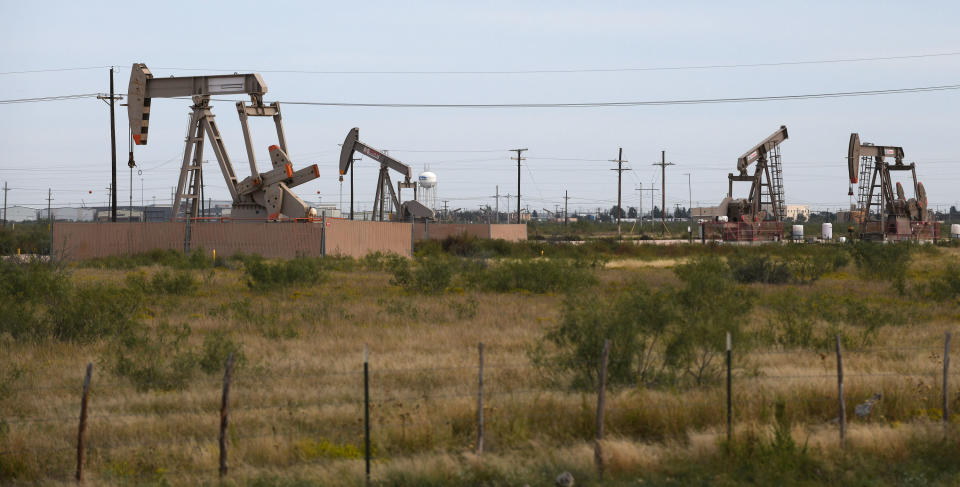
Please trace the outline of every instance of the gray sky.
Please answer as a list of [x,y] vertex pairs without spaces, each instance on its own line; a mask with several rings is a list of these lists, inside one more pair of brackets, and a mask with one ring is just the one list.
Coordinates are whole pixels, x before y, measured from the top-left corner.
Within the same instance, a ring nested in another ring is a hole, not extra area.
[[[145,62],[157,76],[260,71],[268,86],[267,101],[426,103],[526,103],[632,101],[783,95],[959,84],[960,55],[897,60],[734,68],[526,74],[313,74],[270,71],[503,71],[666,67],[764,63],[960,52],[960,2],[939,2],[417,2],[165,2],[161,4],[90,2],[0,2],[0,11],[6,21],[0,36],[0,72],[115,65],[117,92],[125,92],[132,62]],[[848,205],[846,155],[849,133],[858,131],[863,141],[904,147],[908,161],[916,161],[932,206],[959,204],[960,150],[955,143],[960,92],[939,92],[795,101],[650,107],[457,109],[341,108],[283,105],[288,143],[295,168],[319,163],[322,178],[296,189],[307,199],[339,202],[338,145],[351,127],[359,127],[362,140],[421,170],[427,165],[439,176],[439,196],[455,208],[492,204],[496,184],[502,194],[516,193],[516,166],[506,148],[529,147],[523,172],[523,206],[553,209],[568,189],[572,208],[608,208],[616,203],[616,173],[609,170],[620,146],[633,171],[624,174],[624,206],[637,206],[639,184],[659,186],[659,150],[667,150],[667,206],[688,205],[687,176],[691,172],[694,205],[715,205],[723,196],[737,156],[785,123],[791,136],[782,146],[787,203],[833,208]],[[65,101],[0,105],[0,180],[10,181],[9,204],[45,205],[47,187],[52,187],[56,206],[105,204],[110,175],[108,107],[96,98]],[[189,103],[184,100],[153,100],[149,145],[136,148],[146,201],[168,202],[179,170]],[[108,69],[0,75],[0,99],[107,92]],[[240,178],[249,171],[233,103],[219,101],[213,109]],[[129,200],[125,108],[117,109],[120,204]],[[366,159],[357,164],[356,199],[366,208],[373,195],[377,167]],[[257,160],[268,161],[267,146],[276,143],[271,121],[258,119],[252,126]],[[215,164],[206,171],[207,196],[229,198]],[[134,203],[139,205],[141,181],[136,175]]]

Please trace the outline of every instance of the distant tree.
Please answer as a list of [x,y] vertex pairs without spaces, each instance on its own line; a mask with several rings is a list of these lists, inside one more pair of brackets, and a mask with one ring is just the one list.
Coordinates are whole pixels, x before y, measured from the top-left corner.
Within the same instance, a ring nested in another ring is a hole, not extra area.
[[538,216],[538,214],[536,210],[533,210],[532,213],[532,218],[537,218]]
[[661,218],[662,214],[662,212],[659,207],[655,206],[654,207],[652,211],[652,217],[655,218]]
[[615,205],[611,207],[609,214],[613,220],[614,219],[618,218],[617,217],[618,212],[621,218],[622,218],[626,217],[626,213],[620,208],[616,205]]
[[628,218],[637,218],[637,209],[634,207],[629,207],[627,214]]

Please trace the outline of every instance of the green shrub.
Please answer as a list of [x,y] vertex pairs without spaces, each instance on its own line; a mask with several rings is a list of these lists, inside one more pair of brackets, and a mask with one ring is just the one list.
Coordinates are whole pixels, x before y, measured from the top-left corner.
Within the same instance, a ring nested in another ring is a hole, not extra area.
[[658,360],[659,344],[663,342],[676,315],[671,305],[671,293],[651,290],[638,280],[619,290],[611,288],[575,295],[568,295],[564,302],[561,321],[544,334],[544,341],[532,351],[534,363],[543,371],[556,370],[572,373],[573,385],[577,387],[593,387],[598,377],[598,369],[604,340],[611,340],[608,362],[608,380],[611,384],[652,383],[660,378],[662,360]]
[[734,279],[741,283],[753,283],[784,284],[790,282],[794,277],[786,263],[776,261],[771,259],[769,255],[757,255],[753,252],[738,252],[727,257],[727,263]]
[[81,265],[87,267],[117,269],[132,269],[138,267],[156,265],[179,269],[187,269],[200,270],[224,265],[223,257],[218,257],[215,262],[212,256],[212,252],[206,252],[202,247],[193,250],[188,254],[172,249],[154,249],[141,254],[129,255],[121,255],[92,259],[81,262]]
[[675,272],[684,285],[676,294],[676,304],[681,310],[676,331],[665,346],[665,353],[668,364],[699,385],[716,378],[720,368],[720,356],[725,347],[725,337],[728,332],[738,341],[745,317],[753,307],[753,296],[733,280],[727,266],[719,257],[706,255],[694,258],[675,268]]
[[207,373],[214,373],[223,372],[227,359],[231,353],[234,355],[234,365],[235,367],[246,360],[242,350],[242,345],[233,341],[226,333],[220,331],[216,331],[205,336],[199,360],[199,365],[202,370]]
[[88,284],[75,287],[57,298],[48,309],[49,336],[62,341],[70,341],[87,342],[102,338],[126,335],[138,327],[137,313],[141,308],[140,296],[129,292],[124,288],[110,284]]
[[183,389],[195,374],[199,364],[198,354],[188,348],[186,342],[192,332],[187,324],[175,327],[163,322],[151,330],[147,329],[139,333],[130,333],[116,340],[111,350],[110,360],[112,372],[117,376],[127,378],[139,391],[158,390],[167,391]]
[[926,285],[926,293],[930,298],[941,301],[952,300],[960,300],[960,263],[952,262],[939,269]]
[[486,291],[500,292],[527,291],[536,293],[565,292],[587,287],[597,283],[596,278],[584,262],[565,259],[524,259],[507,261],[496,264],[478,264],[466,269],[464,280],[469,286]]
[[128,274],[126,278],[127,286],[132,289],[149,294],[159,294],[190,295],[194,294],[199,290],[200,284],[192,272],[187,270],[181,270],[174,272],[164,269],[157,272],[147,281],[146,273],[142,272]]
[[397,285],[410,292],[429,294],[441,293],[449,287],[456,272],[457,262],[450,258],[442,255],[427,256],[418,254],[413,264],[409,259],[398,258],[389,260],[386,265],[387,269],[393,276],[391,283]]
[[879,243],[860,241],[855,243],[851,248],[855,264],[861,274],[867,277],[885,280],[893,284],[898,291],[904,292],[907,273],[913,252],[916,248],[915,244],[906,242],[900,243]]
[[290,260],[283,260],[272,263],[257,259],[252,259],[245,262],[245,268],[248,278],[249,287],[262,290],[288,286],[294,284],[315,284],[321,282],[324,276],[318,259],[300,257]]

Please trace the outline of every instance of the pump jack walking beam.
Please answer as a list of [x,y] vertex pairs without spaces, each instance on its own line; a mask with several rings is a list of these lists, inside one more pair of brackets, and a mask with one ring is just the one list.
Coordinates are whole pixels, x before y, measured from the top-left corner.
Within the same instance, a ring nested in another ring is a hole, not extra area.
[[[152,98],[190,97],[193,101],[191,119],[173,209],[173,217],[196,218],[199,209],[200,175],[205,140],[209,139],[233,202],[233,218],[278,218],[281,214],[295,218],[310,217],[317,213],[289,189],[320,176],[316,165],[294,172],[287,156],[287,147],[278,103],[265,105],[262,99],[268,88],[259,74],[244,74],[155,78],[145,64],[137,63],[132,67],[128,95],[128,114],[133,140],[136,145],[146,145]],[[225,95],[248,94],[251,100],[249,105],[243,102],[236,103],[252,175],[240,181],[229,158],[209,103],[211,95]],[[263,173],[258,172],[247,120],[248,116],[272,116],[275,122],[279,145],[269,147],[273,169]]]

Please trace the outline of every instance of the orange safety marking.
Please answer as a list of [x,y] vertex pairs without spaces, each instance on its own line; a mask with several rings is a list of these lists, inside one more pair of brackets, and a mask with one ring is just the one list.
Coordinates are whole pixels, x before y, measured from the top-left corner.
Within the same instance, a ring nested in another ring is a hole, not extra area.
[[293,174],[292,165],[290,164],[286,164],[285,166],[288,179],[289,178],[291,178]]

